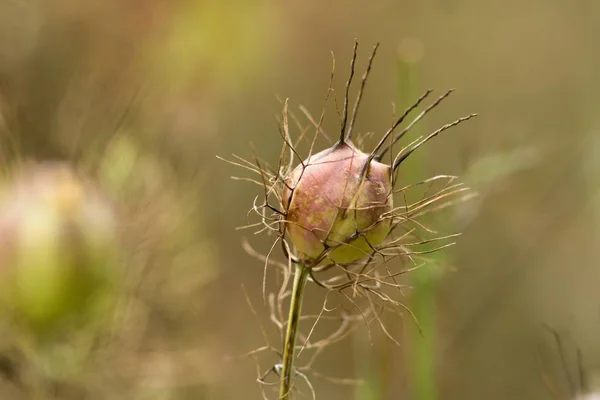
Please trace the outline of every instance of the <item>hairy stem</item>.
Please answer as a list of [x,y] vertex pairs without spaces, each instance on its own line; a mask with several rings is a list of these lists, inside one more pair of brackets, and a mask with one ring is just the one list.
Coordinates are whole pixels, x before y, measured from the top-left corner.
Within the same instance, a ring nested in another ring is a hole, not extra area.
[[304,291],[306,282],[309,275],[309,269],[303,263],[297,263],[295,272],[290,305],[286,335],[284,341],[284,349],[282,365],[279,400],[289,400],[292,387],[294,372],[293,368],[294,364],[295,348],[297,334],[300,317]]

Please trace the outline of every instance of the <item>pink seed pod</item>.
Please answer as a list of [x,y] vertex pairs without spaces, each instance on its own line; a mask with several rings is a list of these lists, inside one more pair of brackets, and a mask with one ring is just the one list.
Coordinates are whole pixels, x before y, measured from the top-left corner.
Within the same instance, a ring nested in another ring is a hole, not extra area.
[[91,184],[78,176],[67,166],[60,164],[43,164],[24,169],[8,182],[0,194],[0,302],[18,322],[22,322],[38,331],[53,329],[66,319],[83,316],[94,307],[94,301],[102,297],[115,283],[118,248],[117,219],[109,203]]
[[292,172],[283,194],[284,207],[287,211],[286,229],[290,239],[302,257],[313,260],[323,255],[326,248],[332,249],[325,256],[339,264],[349,263],[368,256],[375,248],[385,240],[391,230],[391,219],[388,214],[393,208],[391,167],[375,160],[359,150],[350,142],[344,142],[308,158]]
[[395,133],[396,129],[410,113],[419,107],[422,102],[433,90],[428,90],[395,121],[392,126],[382,137],[370,154],[366,154],[355,147],[352,142],[353,128],[367,78],[378,46],[374,48],[360,87],[351,117],[348,119],[348,92],[354,73],[357,44],[355,43],[350,75],[347,83],[339,140],[330,148],[307,158],[287,176],[280,194],[283,208],[283,226],[299,257],[313,264],[318,264],[326,259],[337,264],[348,264],[374,254],[390,235],[394,225],[394,220],[393,197],[394,175],[403,161],[422,145],[442,132],[475,116],[476,113],[460,118],[417,140],[404,148],[386,164],[381,161],[413,126],[450,94],[449,90],[428,106],[402,131]]
[[[305,129],[296,144],[289,132],[287,100],[283,109],[280,132],[284,140],[278,166],[276,170],[257,158],[255,164],[237,157],[241,162],[228,162],[260,174],[260,180],[249,180],[264,188],[266,202],[262,205],[255,204],[253,208],[261,217],[262,231],[277,232],[287,255],[296,261],[313,268],[320,264],[330,264],[347,265],[374,256],[395,256],[403,251],[391,235],[396,226],[407,219],[408,204],[394,209],[393,198],[398,169],[403,162],[420,147],[441,133],[477,115],[471,114],[444,125],[426,136],[421,136],[404,147],[399,145],[411,128],[453,92],[451,88],[426,107],[400,131],[399,126],[413,113],[434,90],[427,90],[397,118],[371,151],[365,152],[357,148],[352,141],[353,130],[367,80],[378,46],[374,47],[361,81],[359,90],[351,112],[349,108],[349,90],[352,84],[358,44],[355,42],[349,77],[346,86],[338,140],[329,148],[315,154],[311,153],[319,135],[331,140],[322,127],[329,97],[333,90],[330,83],[326,97],[326,101],[319,123],[308,114],[309,119],[316,129],[308,157],[293,168],[292,157],[302,159],[295,146],[305,138]],[[419,205],[421,210],[449,195],[440,193]],[[394,146],[401,148],[394,156]],[[277,205],[271,204],[274,196]],[[267,209],[274,213],[268,216]]]
[[[332,85],[335,66],[334,62],[321,116],[317,120],[301,107],[310,124],[306,126],[292,113],[288,113],[288,100],[284,102],[279,128],[282,146],[277,165],[272,166],[255,154],[253,163],[234,154],[235,160],[223,160],[258,175],[258,178],[231,177],[258,185],[263,190],[264,202],[254,200],[251,210],[260,218],[260,222],[248,224],[241,228],[258,228],[257,233],[277,234],[277,238],[266,255],[261,254],[246,243],[246,252],[264,262],[263,283],[263,300],[267,299],[267,272],[270,265],[277,265],[283,277],[279,291],[269,296],[269,306],[272,310],[289,301],[288,319],[275,318],[284,340],[281,363],[271,369],[279,374],[279,399],[288,400],[293,392],[297,341],[306,286],[309,282],[327,290],[328,294],[334,291],[341,293],[365,316],[360,307],[343,291],[353,289],[353,296],[368,298],[372,315],[384,310],[387,303],[412,313],[385,293],[387,288],[400,288],[396,277],[407,272],[406,267],[397,273],[386,266],[386,271],[377,271],[378,267],[395,257],[409,257],[412,262],[421,254],[434,252],[454,243],[432,248],[431,243],[448,239],[456,235],[433,238],[412,233],[420,228],[433,233],[416,219],[447,206],[454,200],[448,198],[464,191],[462,184],[449,184],[456,177],[440,175],[396,189],[399,167],[415,151],[437,135],[475,116],[471,114],[444,125],[430,134],[421,136],[404,145],[400,145],[408,131],[450,94],[449,90],[423,109],[404,128],[398,129],[404,121],[433,91],[428,90],[394,120],[391,126],[370,151],[362,151],[353,144],[353,132],[363,93],[378,45],[373,48],[351,112],[349,94],[354,74],[358,43],[355,42],[343,103],[343,109],[339,109]],[[332,93],[340,121],[337,141],[326,150],[312,153],[320,138],[333,142],[323,126]],[[428,185],[420,200],[408,202],[404,196],[405,204],[394,206],[393,195],[419,185]],[[276,245],[281,245],[288,265],[269,259]],[[290,116],[301,132],[297,138],[290,134]],[[433,181],[447,180],[445,187],[436,191],[431,190]],[[309,156],[301,156],[299,149],[306,141],[310,145]],[[311,126],[315,128],[313,138],[307,140]],[[329,311],[326,298],[322,311]],[[351,319],[343,318],[344,324]],[[327,343],[332,336],[322,341]]]

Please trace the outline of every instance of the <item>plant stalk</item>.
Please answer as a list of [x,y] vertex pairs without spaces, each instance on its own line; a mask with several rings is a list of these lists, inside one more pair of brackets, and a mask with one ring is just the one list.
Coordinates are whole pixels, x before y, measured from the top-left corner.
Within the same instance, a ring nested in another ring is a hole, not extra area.
[[296,340],[305,286],[309,275],[309,269],[302,263],[296,264],[288,318],[287,328],[284,343],[284,348],[282,365],[279,400],[289,400],[293,384],[294,370],[294,361],[296,345]]

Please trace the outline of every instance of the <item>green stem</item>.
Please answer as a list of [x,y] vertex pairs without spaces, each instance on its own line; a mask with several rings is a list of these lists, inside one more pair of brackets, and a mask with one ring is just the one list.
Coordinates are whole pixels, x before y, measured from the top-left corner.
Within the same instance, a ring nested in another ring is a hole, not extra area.
[[412,332],[411,339],[412,363],[413,363],[412,390],[414,398],[425,400],[433,400],[437,399],[435,364],[436,360],[436,309],[435,305],[436,287],[435,283],[437,271],[435,270],[436,265],[432,264],[428,264],[420,270],[416,271],[413,277],[413,284],[415,288],[411,304],[414,312],[418,319],[424,333],[422,336],[416,329]]
[[[410,381],[409,388],[412,393],[411,398],[422,400],[434,400],[438,398],[437,394],[435,366],[436,362],[436,310],[435,306],[436,294],[435,281],[438,273],[434,264],[427,264],[415,272],[412,276],[412,284],[414,291],[412,296],[411,307],[418,320],[424,335],[421,335],[417,329],[413,329],[408,337],[408,353],[410,369]],[[420,65],[420,60],[410,59],[403,57],[399,61],[399,92],[406,96],[400,98],[400,102],[405,109],[421,92],[419,81]],[[406,173],[405,178],[411,181],[415,180],[424,173],[425,161],[422,155],[407,162],[404,166]],[[411,133],[412,137],[418,137],[422,135],[424,125],[414,127]],[[407,137],[407,143],[412,140]]]
[[288,319],[287,329],[284,341],[284,349],[282,367],[279,400],[289,400],[291,391],[293,384],[295,347],[304,291],[306,282],[309,275],[309,269],[302,264],[296,264],[291,300]]

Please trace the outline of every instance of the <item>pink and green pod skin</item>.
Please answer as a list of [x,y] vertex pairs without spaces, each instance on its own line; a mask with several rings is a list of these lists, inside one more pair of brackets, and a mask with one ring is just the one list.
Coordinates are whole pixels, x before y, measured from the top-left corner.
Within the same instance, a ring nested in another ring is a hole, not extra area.
[[355,148],[351,143],[344,143],[335,147],[316,154],[295,168],[288,180],[288,185],[295,190],[284,189],[283,200],[287,213],[285,226],[287,235],[303,259],[314,260],[322,256],[326,246],[331,249],[326,258],[339,264],[346,264],[365,258],[373,252],[373,248],[381,244],[388,237],[391,227],[391,219],[388,214],[393,206],[390,166],[371,160],[367,172],[363,174],[364,168],[369,156]]
[[117,280],[116,266],[118,253],[116,219],[107,202],[92,188],[64,166],[51,164],[35,167],[21,175],[2,192],[0,203],[0,302],[15,322],[41,334],[51,331],[66,324],[95,316],[99,303],[105,301]]

